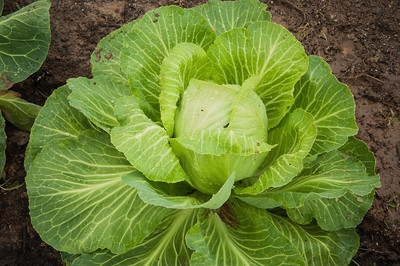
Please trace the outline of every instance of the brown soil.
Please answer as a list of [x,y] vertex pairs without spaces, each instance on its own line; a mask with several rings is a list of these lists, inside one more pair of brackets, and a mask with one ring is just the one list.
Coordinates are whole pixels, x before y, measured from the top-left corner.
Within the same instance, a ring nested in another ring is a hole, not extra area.
[[[360,129],[358,137],[367,143],[376,156],[377,162],[376,170],[381,176],[382,188],[378,189],[374,203],[364,220],[358,227],[361,244],[359,251],[353,261],[353,265],[400,265],[400,112],[400,39],[399,35],[400,23],[400,0],[357,0],[351,1],[329,0],[267,0],[268,5],[274,21],[284,25],[304,44],[308,53],[324,57],[330,64],[335,75],[343,82],[348,84],[355,96],[357,121]],[[186,7],[193,6],[206,1],[160,0],[66,0],[52,0],[51,15],[51,26],[53,37],[48,57],[41,70],[13,89],[21,93],[26,100],[42,105],[51,92],[65,83],[68,78],[82,76],[90,77],[89,57],[99,40],[125,23],[141,16],[147,11],[162,5],[174,4]],[[29,133],[17,129],[7,123],[7,160],[1,183],[7,182],[0,191],[0,265],[62,265],[59,253],[41,241],[31,225],[28,208],[28,200],[24,183],[25,172],[23,167],[24,151],[29,138]],[[18,7],[27,5],[34,0],[5,0],[5,14],[15,11]]]

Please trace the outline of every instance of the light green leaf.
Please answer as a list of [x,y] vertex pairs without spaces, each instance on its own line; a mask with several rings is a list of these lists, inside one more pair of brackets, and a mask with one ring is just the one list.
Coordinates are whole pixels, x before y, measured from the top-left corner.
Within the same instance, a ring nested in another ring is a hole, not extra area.
[[374,154],[370,151],[369,150],[368,146],[363,142],[353,137],[349,137],[348,141],[342,146],[338,149],[341,153],[346,154],[347,154],[357,160],[365,166],[367,171],[368,175],[373,176],[376,174],[375,171],[375,158]]
[[232,188],[235,181],[235,173],[232,174],[218,192],[211,197],[198,193],[194,193],[191,195],[183,195],[183,193],[187,191],[188,193],[193,192],[193,189],[188,190],[187,188],[179,193],[179,195],[172,195],[165,190],[166,185],[163,183],[150,182],[144,177],[133,173],[123,177],[123,179],[127,184],[136,188],[141,199],[145,202],[152,205],[175,209],[186,209],[199,208],[216,209],[221,207],[228,199],[230,197]]
[[222,130],[228,126],[231,118],[233,109],[237,106],[235,103],[240,98],[240,87],[233,85],[219,85],[211,82],[191,79],[188,87],[185,91],[175,116],[175,124],[174,137],[184,137],[190,135],[194,132],[200,131],[205,129],[210,130]]
[[204,130],[193,133],[192,136],[170,139],[171,146],[180,160],[183,167],[188,174],[194,187],[203,193],[214,194],[221,188],[229,177],[235,172],[236,177],[236,181],[252,176],[262,163],[273,146],[254,138],[243,135],[237,134],[233,131],[214,131]]
[[105,76],[109,79],[124,86],[130,86],[127,78],[122,72],[120,62],[120,55],[124,40],[126,34],[131,31],[134,26],[139,20],[133,20],[114,31],[109,34],[105,37],[97,44],[96,48],[92,54],[90,62],[92,67],[92,73],[94,77],[99,76]]
[[142,111],[136,98],[132,96],[123,98],[117,102],[115,109],[115,113],[121,124],[119,127],[114,127],[111,131],[111,141],[119,151],[123,152],[125,156],[132,165],[146,176],[149,180],[156,181],[160,181],[168,183],[174,183],[182,181],[188,181],[189,179],[182,168],[178,159],[173,152],[169,142],[169,138],[167,132],[161,127],[150,120]]
[[1,16],[3,11],[4,5],[4,0],[0,0],[0,16]]
[[[373,193],[374,189],[380,186],[378,175],[369,175],[365,166],[360,160],[360,157],[351,156],[351,152],[331,151],[331,152],[321,155],[306,164],[303,171],[291,182],[283,187],[270,189],[261,194],[247,199],[243,198],[244,201],[261,208],[271,208],[280,206],[286,209],[290,217],[295,221],[299,223],[306,224],[311,222],[312,218],[316,219],[320,227],[326,230],[337,230],[343,228],[348,228],[356,226],[362,219],[372,202],[371,192]],[[357,150],[356,145],[360,144],[351,140],[353,147]]]
[[196,222],[198,210],[180,210],[174,212],[161,222],[159,227],[146,239],[141,243],[126,253],[118,255],[112,253],[106,250],[97,252],[90,254],[84,254],[75,260],[72,266],[102,265],[102,266],[127,265],[147,266],[154,265],[189,265],[190,258],[192,251],[186,247],[184,239],[186,233],[192,226]]
[[233,131],[229,130],[225,131],[202,130],[194,132],[189,136],[185,136],[171,139],[171,145],[178,144],[196,153],[201,154],[217,155],[220,156],[226,154],[231,154],[247,156],[269,152],[275,145],[270,145],[258,139],[250,137],[246,135],[237,134]]
[[13,13],[6,16],[0,17],[0,89],[8,89],[15,83],[19,82],[26,79],[30,75],[38,70],[47,56],[51,38],[50,25],[50,14],[49,16],[50,1],[46,0],[39,0]]
[[375,187],[379,186],[379,180],[376,175],[371,175],[367,174],[365,166],[362,163],[352,156],[338,151],[333,151],[328,153],[320,155],[314,160],[306,164],[303,170],[298,176],[298,177],[285,187],[284,191],[294,191],[304,193],[310,192],[317,193],[322,196],[333,198],[344,194],[344,192],[348,190],[358,195],[368,195]]
[[198,12],[206,18],[210,24],[215,30],[218,35],[226,31],[228,31],[234,28],[243,27],[247,26],[249,23],[257,21],[269,21],[271,17],[270,13],[266,11],[267,5],[262,3],[257,0],[253,0],[249,1],[245,0],[231,1],[210,0],[207,4],[197,6],[192,9]]
[[88,129],[96,130],[97,128],[80,112],[70,106],[67,98],[70,93],[68,86],[63,86],[54,91],[40,111],[31,130],[31,135],[25,156],[25,167],[27,171],[34,158],[41,150],[44,145],[53,140],[67,138],[76,138],[84,131]]
[[354,229],[348,229],[330,232],[323,230],[316,225],[315,224],[302,226],[294,223],[280,215],[269,214],[271,219],[269,219],[288,240],[297,248],[307,265],[349,265],[349,264],[359,248],[359,238]]
[[206,20],[195,11],[174,6],[162,7],[151,12],[146,13],[142,19],[136,24],[130,33],[126,35],[124,46],[121,52],[121,65],[123,72],[128,78],[136,96],[140,99],[141,109],[143,109],[146,115],[154,121],[160,121],[159,96],[161,90],[160,85],[160,67],[164,58],[165,58],[176,44],[183,42],[194,43],[206,50],[215,38],[215,33]]
[[236,187],[235,192],[239,194],[250,194],[254,195],[262,192],[272,187],[279,187],[288,183],[300,172],[303,167],[303,160],[308,154],[314,142],[317,133],[313,121],[312,116],[299,108],[292,113],[288,114],[281,122],[278,126],[269,131],[268,142],[271,145],[276,145],[268,154],[264,161],[265,162],[260,169],[262,171],[256,182],[250,186],[244,187]]
[[74,260],[80,257],[80,254],[69,254],[65,252],[60,252],[61,258],[63,262],[66,266],[71,266]]
[[[294,185],[312,192],[306,199],[303,206],[299,208],[291,208],[288,212],[291,218],[301,223],[309,223],[314,216],[317,220],[319,225],[326,230],[337,230],[341,228],[348,228],[357,226],[361,221],[365,214],[372,204],[375,188],[380,187],[379,177],[374,173],[374,158],[373,154],[369,152],[366,144],[352,137],[350,137],[346,144],[339,149],[318,157],[313,161],[309,162],[306,167],[300,175],[300,183]],[[309,179],[306,176],[314,176]]]
[[114,114],[115,103],[121,98],[125,96],[130,96],[133,94],[127,84],[121,83],[117,83],[114,79],[109,79],[99,75],[92,79],[88,79],[83,77],[73,79],[69,79],[67,83],[72,92],[68,97],[71,105],[79,110],[92,122],[99,127],[109,132],[114,127],[120,125]]
[[256,139],[261,142],[266,140],[267,134],[267,127],[268,121],[265,108],[262,101],[255,92],[247,87],[241,87],[237,85],[221,85],[211,82],[192,79],[189,84],[183,95],[178,109],[175,116],[175,126],[174,137],[190,136],[198,131],[206,130],[221,131],[233,131],[234,133]]
[[5,121],[3,117],[3,116],[0,115],[0,173],[2,173],[5,165],[6,157],[6,152],[5,154],[6,147],[6,143],[7,137],[5,131]]
[[296,85],[294,94],[295,98],[295,102],[292,107],[292,110],[296,108],[301,108],[310,113],[314,116],[315,121],[318,131],[318,135],[311,152],[312,155],[318,154],[336,149],[341,146],[347,141],[348,137],[356,134],[358,130],[355,120],[355,105],[353,95],[346,85],[340,83],[332,73],[329,65],[320,58],[316,56],[309,56],[309,68],[307,72]]
[[41,108],[41,106],[28,102],[20,97],[17,93],[10,91],[0,91],[0,107],[3,114],[6,119],[17,127],[24,130],[29,131],[33,124],[37,115]]
[[236,28],[219,35],[208,51],[208,54],[213,64],[215,71],[213,77],[216,82],[222,84],[236,84],[241,85],[247,80],[263,101],[267,110],[268,122],[268,128],[274,128],[287,112],[294,100],[293,95],[293,89],[294,85],[307,70],[308,61],[303,47],[288,30],[281,26],[271,22],[264,22],[251,23],[247,29],[243,28]]
[[291,208],[287,209],[288,216],[294,221],[301,224],[308,224],[315,218],[318,224],[323,230],[334,231],[344,228],[354,228],[361,222],[369,208],[371,207],[374,196],[374,191],[367,195],[361,196],[355,194],[351,192],[347,192],[343,195],[335,198],[327,198],[321,197],[313,199],[306,199],[303,206],[296,208]]
[[108,134],[104,132],[86,131],[76,138],[60,139],[46,144],[45,151],[38,154],[26,178],[27,183],[32,224],[44,240],[58,250],[72,254],[79,253],[87,253],[106,248],[111,250],[115,253],[124,253],[132,248],[153,232],[165,215],[170,214],[170,210],[149,205],[140,200],[135,189],[122,182],[122,176],[136,171],[126,160],[123,155],[114,148],[110,142]]
[[216,212],[210,212],[205,215],[200,216],[198,223],[191,228],[186,236],[186,242],[189,247],[194,250],[191,260],[191,265],[249,265],[305,265],[295,246],[282,234],[286,233],[279,231],[275,225],[270,221],[266,212],[260,209],[253,208],[241,202],[229,202]]
[[235,28],[218,36],[215,41],[210,47],[208,51],[208,55],[212,61],[213,66],[216,70],[213,74],[213,79],[220,84],[234,84],[241,85],[251,74],[247,65],[252,63],[248,62],[246,48],[249,35],[248,29],[242,28]]
[[169,54],[162,63],[161,68],[160,79],[161,91],[159,99],[161,114],[161,118],[163,125],[170,137],[174,134],[175,115],[178,102],[187,86],[192,78],[203,80],[208,78],[212,70],[209,60],[204,50],[198,45],[190,43],[179,43],[171,50]]

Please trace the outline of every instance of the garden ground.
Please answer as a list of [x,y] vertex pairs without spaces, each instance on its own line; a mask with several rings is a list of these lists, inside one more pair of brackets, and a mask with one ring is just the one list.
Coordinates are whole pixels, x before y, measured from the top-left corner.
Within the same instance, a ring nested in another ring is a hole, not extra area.
[[[360,248],[352,263],[354,265],[400,265],[400,60],[400,0],[356,0],[352,1],[330,0],[267,0],[268,8],[272,15],[272,20],[285,26],[303,43],[308,54],[315,54],[321,56],[331,65],[333,72],[339,80],[347,84],[355,96],[357,122],[360,128],[357,137],[365,141],[375,154],[377,161],[376,170],[380,174],[382,186],[377,191],[373,206],[357,229],[360,236]],[[90,77],[89,57],[99,40],[125,23],[141,16],[147,11],[162,5],[172,4],[189,7],[199,4],[205,1],[162,0],[52,0],[51,15],[52,40],[48,57],[41,69],[25,81],[12,87],[25,99],[31,102],[43,105],[47,97],[58,87],[64,84],[68,78],[83,76]],[[6,183],[0,191],[0,265],[62,265],[59,253],[44,243],[31,226],[28,207],[28,199],[24,183],[25,171],[23,167],[24,152],[29,139],[29,133],[17,129],[7,123],[7,162],[0,184]],[[34,1],[32,0],[5,0],[5,14],[9,13]]]

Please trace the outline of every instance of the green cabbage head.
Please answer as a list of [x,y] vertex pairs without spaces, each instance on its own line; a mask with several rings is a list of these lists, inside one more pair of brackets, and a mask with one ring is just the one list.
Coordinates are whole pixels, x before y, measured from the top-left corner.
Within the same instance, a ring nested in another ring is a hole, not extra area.
[[32,223],[44,241],[62,252],[64,259],[73,265],[343,265],[350,263],[360,245],[355,229],[371,205],[375,189],[381,185],[374,171],[375,159],[363,142],[356,139],[355,104],[350,90],[333,76],[327,63],[317,56],[307,56],[300,42],[285,28],[272,22],[264,4],[255,0],[213,1],[187,10],[173,5],[147,12],[141,19],[130,22],[101,40],[91,58],[93,78],[73,78],[51,95],[35,121],[26,155],[27,185]]

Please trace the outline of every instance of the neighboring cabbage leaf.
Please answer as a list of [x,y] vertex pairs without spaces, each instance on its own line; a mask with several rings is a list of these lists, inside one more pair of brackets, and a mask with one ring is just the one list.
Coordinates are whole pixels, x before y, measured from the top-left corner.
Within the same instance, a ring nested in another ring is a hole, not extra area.
[[[30,131],[36,117],[41,107],[22,99],[18,93],[11,91],[6,91],[16,83],[26,79],[40,68],[46,57],[49,49],[51,37],[50,24],[50,1],[46,0],[39,0],[14,12],[5,16],[2,15],[4,4],[3,0],[0,3],[0,108],[2,113],[7,120],[17,127],[23,130]],[[0,139],[0,173],[2,172],[5,162],[5,154],[6,144],[4,128],[4,120],[1,116]]]
[[13,84],[24,80],[39,69],[47,55],[50,43],[51,34],[50,31],[50,17],[49,15],[50,1],[46,0],[39,0],[8,15],[0,17],[0,89],[4,90],[10,88]]

